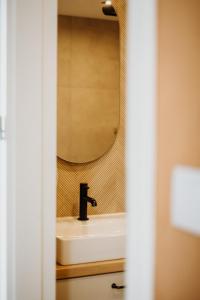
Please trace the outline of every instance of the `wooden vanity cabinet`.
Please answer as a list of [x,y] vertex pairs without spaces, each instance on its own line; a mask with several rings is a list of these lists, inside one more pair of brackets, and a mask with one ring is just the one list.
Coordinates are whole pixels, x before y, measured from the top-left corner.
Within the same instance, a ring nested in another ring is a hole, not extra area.
[[111,273],[99,275],[83,277],[78,278],[66,279],[57,280],[56,289],[56,300],[121,300],[125,299],[125,288],[112,288],[112,284],[115,283],[119,287],[124,286],[124,272],[117,272],[115,273]]

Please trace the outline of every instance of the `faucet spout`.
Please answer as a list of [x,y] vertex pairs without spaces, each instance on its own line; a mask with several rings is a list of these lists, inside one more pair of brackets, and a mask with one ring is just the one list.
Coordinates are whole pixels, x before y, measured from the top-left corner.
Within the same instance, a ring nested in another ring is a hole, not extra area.
[[88,202],[93,206],[91,207],[96,207],[97,205],[97,204],[96,200],[90,197],[87,197],[87,202]]

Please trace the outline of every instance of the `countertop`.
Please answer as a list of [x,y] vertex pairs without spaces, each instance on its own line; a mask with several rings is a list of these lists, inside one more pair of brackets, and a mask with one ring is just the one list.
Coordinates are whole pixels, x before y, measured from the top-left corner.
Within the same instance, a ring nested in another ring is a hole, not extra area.
[[80,264],[68,265],[64,266],[57,264],[56,267],[56,279],[66,279],[79,277],[95,275],[110,273],[120,272],[124,271],[125,261],[125,259],[116,259],[118,260],[103,261],[88,263]]

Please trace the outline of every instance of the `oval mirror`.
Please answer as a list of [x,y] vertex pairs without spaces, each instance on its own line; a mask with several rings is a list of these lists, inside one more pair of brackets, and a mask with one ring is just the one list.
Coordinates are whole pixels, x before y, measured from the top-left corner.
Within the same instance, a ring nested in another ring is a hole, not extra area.
[[104,14],[102,8],[105,4],[98,0],[84,0],[84,7],[77,4],[78,0],[71,1],[60,1],[59,6],[58,29],[58,102],[57,109],[58,113],[57,118],[57,153],[58,157],[66,161],[76,163],[84,163],[96,160],[108,151],[112,146],[115,141],[119,125],[119,111],[120,107],[119,90],[119,69],[120,65],[119,56],[119,26],[117,17]]

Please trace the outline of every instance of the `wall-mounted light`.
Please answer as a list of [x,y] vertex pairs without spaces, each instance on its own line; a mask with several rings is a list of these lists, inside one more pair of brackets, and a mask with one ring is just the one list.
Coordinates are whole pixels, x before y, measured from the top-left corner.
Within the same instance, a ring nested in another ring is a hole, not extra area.
[[102,2],[103,6],[102,9],[104,14],[108,16],[117,16],[116,12],[112,4],[112,1],[110,0],[106,0]]

